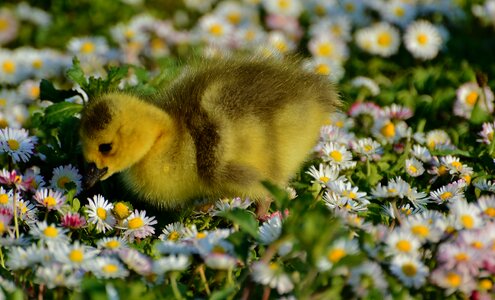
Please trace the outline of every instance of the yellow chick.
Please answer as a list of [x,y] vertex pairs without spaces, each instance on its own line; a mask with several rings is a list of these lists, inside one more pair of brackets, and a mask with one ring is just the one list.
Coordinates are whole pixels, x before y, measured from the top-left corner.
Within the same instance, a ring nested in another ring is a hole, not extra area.
[[203,197],[215,200],[221,197],[248,197],[255,200],[264,199],[268,194],[260,181],[267,180],[283,186],[298,170],[318,140],[320,127],[340,102],[334,86],[321,76],[304,71],[295,62],[279,61],[256,58],[231,59],[208,60],[189,67],[169,86],[153,96],[148,98],[120,92],[107,93],[90,100],[83,110],[81,117],[80,135],[84,157],[89,164],[86,182],[88,187],[119,172],[129,188],[141,197],[162,207],[173,208],[187,205],[192,199]]

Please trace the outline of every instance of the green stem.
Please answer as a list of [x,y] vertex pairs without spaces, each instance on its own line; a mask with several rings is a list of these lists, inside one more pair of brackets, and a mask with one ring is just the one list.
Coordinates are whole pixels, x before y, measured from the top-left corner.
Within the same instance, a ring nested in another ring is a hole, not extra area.
[[171,284],[174,295],[175,298],[180,300],[184,299],[179,289],[178,290],[177,279],[177,274],[176,272],[172,272],[170,276]]
[[370,159],[369,156],[366,160],[366,168],[367,172],[366,175],[367,173],[367,177],[368,179],[371,175],[371,170]]
[[401,223],[402,225],[402,219],[400,215],[400,213],[397,206],[396,200],[393,200],[392,203],[392,208],[396,217],[396,219],[400,226]]
[[14,222],[16,237],[18,240],[19,236],[19,228],[17,214],[17,189],[14,185],[13,198],[13,206]]
[[197,268],[199,269],[197,269],[200,275],[201,280],[205,288],[207,295],[210,295],[211,292],[210,291],[208,283],[206,279],[205,273],[204,270],[204,264],[201,265]]
[[2,252],[2,247],[0,247],[0,263],[3,268],[6,269],[4,259],[3,250]]

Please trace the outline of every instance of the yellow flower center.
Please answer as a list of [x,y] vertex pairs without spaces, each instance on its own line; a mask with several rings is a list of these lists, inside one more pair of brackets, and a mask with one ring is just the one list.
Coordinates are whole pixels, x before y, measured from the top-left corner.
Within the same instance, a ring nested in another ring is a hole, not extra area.
[[221,24],[216,23],[216,24],[211,25],[211,27],[209,29],[210,33],[215,36],[221,36],[223,34],[224,30]]
[[452,287],[458,287],[461,283],[461,276],[455,273],[451,272],[447,274],[445,280],[446,278],[447,283]]
[[457,161],[453,161],[451,164],[455,169],[456,167],[456,170],[460,171],[462,169],[462,165],[461,163]]
[[82,251],[78,249],[73,249],[69,254],[69,259],[73,262],[74,262],[78,263],[83,261],[84,255]]
[[474,106],[477,101],[477,100],[479,96],[477,92],[475,91],[473,91],[469,93],[466,98],[466,102],[471,106]]
[[474,218],[469,215],[462,215],[461,218],[461,222],[463,226],[467,229],[469,229],[473,228],[474,224]]
[[442,164],[439,168],[438,166],[438,173],[440,176],[446,174],[447,172],[447,167],[443,165]]
[[131,39],[135,36],[135,32],[131,29],[127,29],[124,33],[125,38],[130,39]]
[[165,43],[162,39],[158,38],[153,38],[150,43],[152,49],[155,50],[160,50],[165,49]]
[[495,208],[493,207],[489,207],[485,209],[484,212],[484,213],[490,217],[493,217],[491,218],[495,217]]
[[31,98],[36,99],[38,98],[40,94],[40,90],[39,86],[33,86],[32,88],[31,86],[30,92],[29,90]]
[[402,269],[402,271],[406,276],[411,277],[415,276],[417,272],[417,269],[415,265],[410,263],[407,263],[403,265],[401,269]]
[[202,239],[206,237],[207,236],[206,233],[202,232],[198,232],[200,233],[197,233],[196,238],[198,239]]
[[6,227],[4,223],[5,222],[0,221],[0,234],[2,234],[6,231]]
[[386,138],[390,138],[395,136],[395,126],[393,123],[389,122],[387,124],[382,127],[381,132]]
[[342,160],[342,153],[340,151],[334,150],[330,152],[330,157],[334,160],[338,162],[341,162]]
[[391,42],[392,42],[392,38],[390,34],[386,32],[385,32],[378,34],[378,38],[377,41],[380,46],[386,47],[390,46]]
[[412,225],[411,231],[413,234],[419,236],[424,237],[428,236],[429,232],[429,228],[427,226],[423,225],[414,225],[413,227]]
[[340,120],[338,121],[336,121],[335,124],[336,127],[343,128],[344,124],[344,122]]
[[389,188],[388,190],[387,188],[387,192],[390,194],[398,193],[397,192],[397,190],[393,188]]
[[99,206],[96,210],[96,213],[99,218],[103,220],[106,220],[107,216],[107,213],[105,209],[100,207]]
[[20,147],[20,145],[18,141],[14,139],[9,139],[7,142],[10,149],[14,151],[18,150]]
[[176,241],[180,238],[180,234],[176,231],[172,231],[168,236],[167,239],[172,241]]
[[327,183],[329,180],[329,178],[325,176],[323,176],[319,178],[319,180],[325,183]]
[[230,23],[236,25],[240,23],[241,19],[241,14],[238,12],[231,12],[231,13],[227,15],[227,18]]
[[288,0],[279,0],[278,2],[278,6],[283,9],[286,9],[290,7],[290,1]]
[[57,182],[57,186],[62,189],[64,189],[66,184],[72,181],[66,176],[63,176],[59,178]]
[[320,4],[317,4],[316,6],[315,4],[314,11],[316,15],[321,17],[325,15],[326,14],[326,10],[324,6]]
[[492,289],[493,285],[492,281],[489,279],[483,279],[479,281],[479,286],[481,290],[487,291]]
[[37,69],[41,69],[43,65],[43,60],[39,59],[35,59],[34,61],[33,59],[32,66],[33,68]]
[[9,27],[9,22],[5,19],[0,19],[0,32],[3,31],[7,30]]
[[226,252],[226,250],[222,247],[218,245],[215,245],[212,250],[212,253],[221,254],[225,254]]
[[342,34],[342,29],[339,25],[335,25],[331,27],[331,33],[335,35],[336,36],[341,36]]
[[405,13],[405,10],[401,7],[396,7],[394,11],[395,15],[399,17],[403,17]]
[[355,11],[355,7],[353,3],[346,3],[344,6],[345,10],[349,12],[353,12]]
[[492,131],[488,133],[487,136],[487,137],[489,141],[493,141],[494,136],[494,132]]
[[408,168],[408,170],[412,173],[416,173],[418,170],[414,165],[410,165]]
[[48,226],[43,232],[44,235],[50,238],[54,238],[58,236],[58,230],[53,226]]
[[108,264],[102,267],[102,271],[106,273],[116,273],[118,270],[118,266],[114,264]]
[[116,203],[113,210],[114,214],[118,219],[122,220],[126,218],[130,215],[129,207],[124,203],[123,202],[119,202],[117,203]]
[[279,41],[274,44],[274,45],[276,49],[283,53],[287,51],[288,49],[287,45],[286,43],[282,41]]
[[14,62],[10,60],[8,60],[3,62],[3,66],[2,66],[5,73],[12,74],[16,71],[16,66]]
[[471,176],[469,174],[465,174],[460,177],[465,180],[468,185],[471,183]]
[[445,200],[444,201],[452,197],[454,195],[451,192],[447,191],[443,193],[440,196],[441,200]]
[[370,145],[368,144],[364,146],[364,150],[365,152],[369,152],[374,148]]
[[472,247],[478,249],[479,249],[483,248],[484,244],[480,241],[473,241],[471,244]]
[[427,44],[428,40],[428,36],[425,34],[422,33],[417,35],[417,41],[420,45],[424,45]]
[[47,196],[47,197],[43,199],[43,202],[44,206],[48,207],[52,207],[56,206],[57,203],[55,198],[51,197],[52,196]]
[[246,30],[245,36],[244,36],[247,41],[252,41],[256,37],[256,33],[252,30],[248,30],[247,32]]
[[129,229],[136,229],[142,227],[144,225],[144,221],[140,217],[136,217],[130,220],[129,219],[128,225]]
[[396,243],[396,247],[399,251],[404,252],[410,252],[412,248],[412,246],[410,242],[406,240],[401,240]]
[[456,254],[454,257],[457,262],[464,262],[468,260],[469,258],[469,256],[465,253],[463,252],[459,252],[461,253]]
[[0,98],[0,107],[4,107],[7,103],[7,99],[3,98]]
[[315,69],[315,73],[316,73],[320,75],[329,75],[331,71],[330,67],[328,65],[324,64],[318,64]]
[[95,45],[91,42],[87,41],[82,44],[81,49],[80,49],[82,53],[87,54],[89,54],[93,52],[95,48]]
[[0,194],[0,204],[2,205],[4,205],[8,204],[9,198],[7,194]]
[[119,248],[118,247],[120,246],[120,242],[116,240],[111,240],[109,241],[104,245],[108,248],[111,249]]
[[333,46],[329,43],[325,43],[318,46],[317,53],[321,56],[328,56],[332,55],[333,51]]
[[279,265],[276,263],[272,262],[268,265],[269,269],[270,269],[274,271],[279,269]]
[[342,248],[337,248],[330,250],[327,256],[328,260],[333,263],[335,263],[339,261],[346,255],[346,251]]

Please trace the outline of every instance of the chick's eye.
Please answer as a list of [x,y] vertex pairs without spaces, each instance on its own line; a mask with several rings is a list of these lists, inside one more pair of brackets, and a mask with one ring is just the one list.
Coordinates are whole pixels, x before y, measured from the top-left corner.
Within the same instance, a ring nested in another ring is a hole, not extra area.
[[105,144],[100,144],[99,147],[99,152],[103,154],[105,154],[109,153],[112,149],[112,144],[110,143],[103,143]]

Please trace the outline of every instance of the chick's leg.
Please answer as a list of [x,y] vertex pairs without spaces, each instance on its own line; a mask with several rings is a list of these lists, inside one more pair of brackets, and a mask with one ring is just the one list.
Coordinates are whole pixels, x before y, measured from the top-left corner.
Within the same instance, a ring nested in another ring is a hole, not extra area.
[[268,218],[269,214],[268,214],[271,204],[273,200],[270,196],[264,196],[266,197],[259,199],[261,200],[256,201],[256,215],[259,220],[265,220]]

